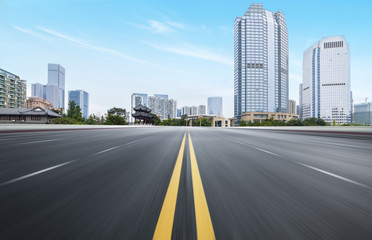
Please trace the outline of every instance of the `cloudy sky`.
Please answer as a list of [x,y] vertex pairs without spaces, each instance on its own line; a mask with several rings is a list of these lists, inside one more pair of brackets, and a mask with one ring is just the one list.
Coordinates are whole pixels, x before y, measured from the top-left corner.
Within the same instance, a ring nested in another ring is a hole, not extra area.
[[[82,89],[90,93],[90,113],[103,114],[108,108],[115,107],[130,108],[130,94],[135,92],[167,94],[178,101],[178,106],[207,104],[208,96],[223,96],[224,115],[230,118],[233,114],[233,24],[236,17],[244,14],[253,1],[201,1],[191,0],[185,1],[73,0],[0,0],[0,68],[16,74],[28,81],[28,90],[33,82],[47,83],[47,63],[60,63],[66,70],[66,90]],[[339,0],[315,0],[311,1],[283,0],[262,0],[264,8],[271,11],[281,10],[285,14],[289,33],[290,67],[290,98],[298,100],[298,86],[302,79],[302,62],[303,52],[322,37],[336,35],[344,35],[350,44],[351,53],[352,89],[355,103],[363,102],[365,97],[372,99],[372,21],[370,15],[372,1],[360,0],[349,1]]]

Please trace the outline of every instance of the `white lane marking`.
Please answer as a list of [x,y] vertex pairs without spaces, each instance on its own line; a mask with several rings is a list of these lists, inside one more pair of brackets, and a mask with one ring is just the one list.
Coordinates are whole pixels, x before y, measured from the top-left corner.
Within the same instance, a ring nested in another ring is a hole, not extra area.
[[140,139],[130,142],[120,145],[106,149],[98,152],[91,155],[89,156],[94,156],[110,151],[123,146],[135,143],[146,139],[152,137],[150,136],[142,139]]
[[314,167],[298,162],[297,163],[301,165],[309,168],[320,172],[334,177],[351,183],[367,188],[372,190],[372,187],[369,186],[352,180],[338,175],[334,174],[318,168]]
[[24,179],[40,174],[57,168],[71,163],[76,161],[78,160],[73,160],[68,162],[67,162],[51,167],[35,172],[25,175],[21,177],[10,180],[6,182],[1,183],[0,186],[1,187],[12,183],[17,182]]
[[119,147],[120,147],[120,145],[115,147],[114,147],[104,150],[101,151],[93,154],[91,156],[99,155],[99,154],[110,151],[111,150],[113,150]]
[[278,157],[282,157],[281,156],[277,154],[263,149],[253,146],[249,144],[247,144],[243,142],[237,141],[233,139],[229,138],[225,138],[235,142],[243,145],[248,146],[257,150],[273,155]]
[[49,139],[51,140],[46,140],[36,141],[21,143],[17,143],[17,145],[26,144],[42,143],[46,142],[57,141],[62,139]]

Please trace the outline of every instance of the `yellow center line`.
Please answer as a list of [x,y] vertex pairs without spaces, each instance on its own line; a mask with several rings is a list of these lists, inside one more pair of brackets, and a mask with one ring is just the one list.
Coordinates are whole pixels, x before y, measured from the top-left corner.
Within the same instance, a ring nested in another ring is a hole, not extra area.
[[197,239],[202,240],[211,240],[215,239],[213,227],[211,220],[207,203],[199,171],[194,150],[191,138],[190,133],[188,133],[189,143],[190,158],[191,162],[192,180],[193,186],[194,202],[196,222],[197,234]]
[[180,149],[174,169],[172,175],[167,191],[162,207],[153,237],[154,240],[164,240],[171,239],[174,219],[175,212],[179,185],[183,159],[184,153],[186,134],[185,132]]

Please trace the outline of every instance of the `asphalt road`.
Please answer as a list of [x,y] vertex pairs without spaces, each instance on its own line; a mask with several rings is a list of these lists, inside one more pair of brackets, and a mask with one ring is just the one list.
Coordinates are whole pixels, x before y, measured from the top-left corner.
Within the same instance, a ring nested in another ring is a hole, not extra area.
[[88,130],[0,133],[0,239],[188,239],[312,239],[372,239],[372,135],[354,134],[281,131],[270,129],[229,129],[166,127],[129,128],[118,129],[92,129]]

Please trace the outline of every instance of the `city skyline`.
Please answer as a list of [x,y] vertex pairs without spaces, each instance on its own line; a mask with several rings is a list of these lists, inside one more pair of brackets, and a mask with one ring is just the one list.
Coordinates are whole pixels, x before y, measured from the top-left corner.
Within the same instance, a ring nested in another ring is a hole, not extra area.
[[[112,4],[98,3],[84,11],[85,1],[49,2],[41,1],[31,4],[26,1],[2,1],[3,6],[6,10],[0,18],[0,25],[4,32],[0,49],[5,57],[0,60],[0,66],[8,71],[16,73],[27,81],[27,87],[30,97],[31,83],[44,82],[46,78],[45,65],[49,62],[59,63],[69,71],[66,77],[66,89],[85,89],[92,94],[92,113],[104,114],[106,110],[114,106],[130,109],[130,94],[135,91],[148,92],[170,92],[179,105],[197,105],[209,96],[218,95],[223,97],[225,116],[233,116],[233,90],[232,77],[233,49],[232,44],[234,19],[247,9],[251,3],[240,1],[229,4],[216,6],[216,11],[208,11],[208,3],[200,4],[200,8],[194,11],[191,17],[187,15],[192,4],[166,2],[162,3],[129,3],[111,2],[117,4],[117,10],[112,10]],[[280,10],[285,14],[289,33],[289,97],[299,102],[298,86],[302,81],[302,53],[324,36],[343,35],[348,39],[352,51],[351,62],[351,88],[356,104],[364,101],[364,97],[370,97],[372,70],[362,66],[372,63],[368,55],[371,47],[367,40],[370,33],[365,31],[361,23],[372,22],[367,17],[367,10],[371,3],[359,2],[366,7],[360,8],[357,3],[349,6],[346,1],[328,1],[321,4],[322,8],[315,8],[316,2],[304,3],[300,6],[293,6],[294,1],[281,2],[275,1],[260,1],[265,9],[272,11]],[[94,13],[105,8],[112,16],[101,25],[92,25]],[[59,21],[60,17],[52,11],[57,4],[61,10],[69,8],[73,5],[76,10],[71,13],[71,19],[67,21]],[[340,13],[348,6],[350,17],[346,18]],[[141,12],[129,13],[139,7]],[[317,11],[317,20],[313,16],[313,11]],[[119,15],[124,10],[126,17]],[[351,14],[354,9],[359,14]],[[102,88],[106,90],[104,94],[100,92]],[[100,80],[105,78],[105,84]],[[149,70],[140,71],[145,68]]]

